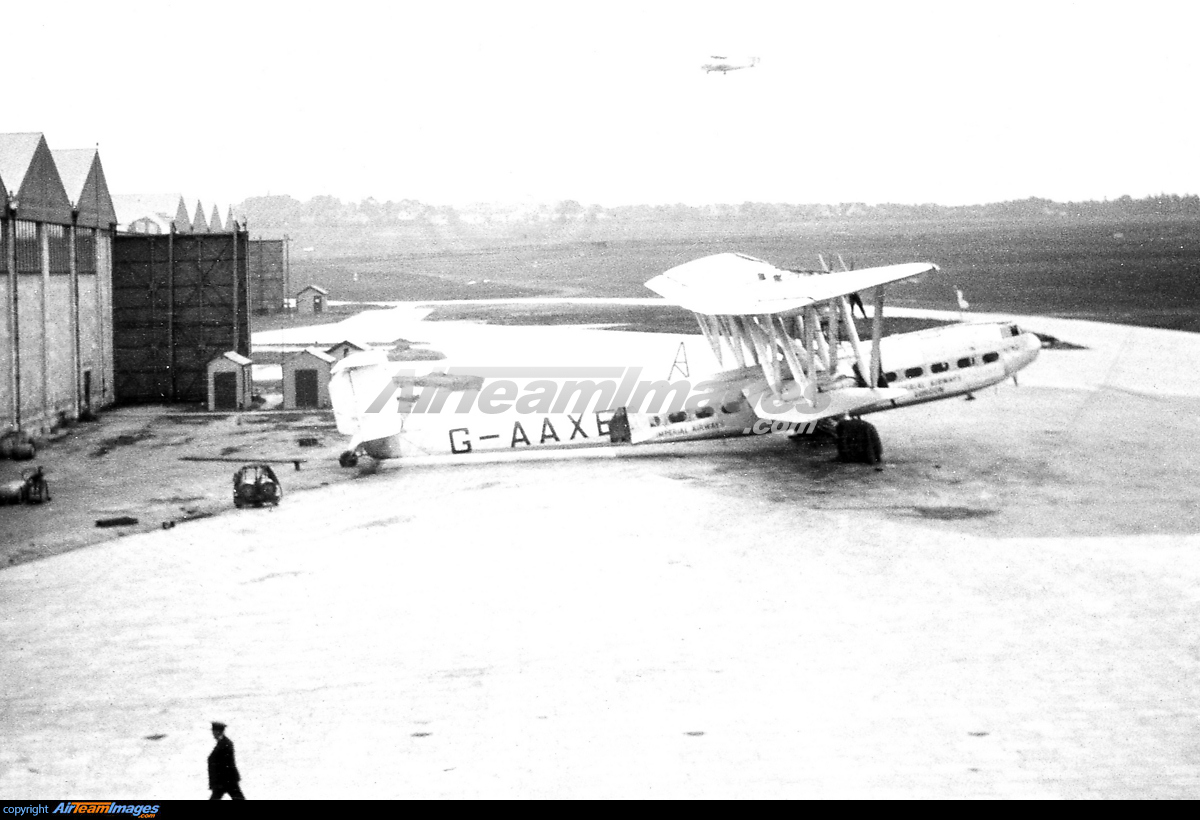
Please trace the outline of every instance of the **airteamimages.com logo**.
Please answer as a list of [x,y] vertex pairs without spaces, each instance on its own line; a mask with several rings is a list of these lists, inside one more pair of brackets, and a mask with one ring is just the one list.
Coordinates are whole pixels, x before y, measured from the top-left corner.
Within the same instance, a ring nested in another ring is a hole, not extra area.
[[155,818],[159,811],[160,804],[152,804],[111,801],[61,801],[51,808],[49,804],[42,803],[23,805],[4,805],[1,814],[16,816],[35,816],[50,813],[75,814],[109,813],[131,815],[141,818]]
[[[804,414],[820,414],[830,406],[830,397],[811,385],[786,397],[777,396],[760,377],[733,380],[706,380],[694,384],[689,380],[643,380],[641,367],[485,367],[477,368],[453,368],[419,377],[414,370],[399,368],[366,409],[368,413],[393,412],[398,400],[406,413],[500,413],[540,414],[613,410],[624,407],[629,413],[671,413],[719,407],[744,400],[771,413],[794,411]],[[458,401],[448,403],[455,394]]]

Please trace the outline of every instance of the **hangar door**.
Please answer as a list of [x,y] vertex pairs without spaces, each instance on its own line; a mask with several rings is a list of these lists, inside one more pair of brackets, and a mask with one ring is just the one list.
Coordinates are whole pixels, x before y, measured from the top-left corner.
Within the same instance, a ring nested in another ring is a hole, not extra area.
[[117,400],[127,402],[207,402],[207,363],[230,349],[248,357],[250,353],[249,300],[247,261],[248,236],[245,232],[204,234],[146,234],[116,235],[114,243],[113,280],[113,340]]

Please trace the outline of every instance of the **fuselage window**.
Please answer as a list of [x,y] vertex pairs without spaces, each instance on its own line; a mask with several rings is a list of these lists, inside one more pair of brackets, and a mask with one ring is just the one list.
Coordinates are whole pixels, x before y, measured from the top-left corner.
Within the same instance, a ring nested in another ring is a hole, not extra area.
[[884,378],[887,383],[893,383],[897,378],[897,374],[894,372],[884,372]]
[[991,352],[983,355],[982,360],[985,364],[988,363],[992,363],[998,361],[999,357],[999,353]]
[[744,401],[740,398],[722,405],[721,411],[726,414],[734,414],[740,411],[743,406]]
[[922,376],[924,371],[922,367],[915,367],[906,369],[905,374],[906,378],[916,378]]
[[687,420],[687,414],[683,411],[678,411],[668,415],[668,421],[671,423],[679,423]]
[[711,417],[716,413],[713,407],[707,405],[697,409],[696,413],[696,417],[702,419]]
[[947,371],[949,367],[948,363],[942,362],[933,363],[930,368],[931,372],[936,374],[941,373]]
[[967,368],[972,366],[974,362],[971,357],[966,357],[958,360],[957,365],[958,368]]

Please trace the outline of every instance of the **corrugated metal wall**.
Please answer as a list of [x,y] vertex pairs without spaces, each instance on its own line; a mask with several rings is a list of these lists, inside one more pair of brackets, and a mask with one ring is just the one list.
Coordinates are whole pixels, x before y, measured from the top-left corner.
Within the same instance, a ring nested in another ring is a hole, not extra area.
[[[22,220],[0,220],[0,383],[0,431],[14,427],[40,434],[87,409],[97,409],[112,402],[111,322],[105,297],[111,272],[110,255],[106,252],[112,237],[109,232]],[[75,253],[72,259],[72,230],[77,232]],[[85,375],[90,394],[84,396]]]
[[225,351],[234,350],[248,357],[250,352],[249,285],[247,269],[248,237],[246,232],[209,234],[117,235],[114,246],[113,309],[117,400],[125,403],[202,402],[207,400],[206,363]]
[[17,291],[17,334],[20,357],[18,372],[20,404],[19,413],[24,426],[44,424],[46,391],[45,366],[45,330],[46,318],[45,291],[42,272],[42,237],[39,223],[18,219],[15,223],[15,248]]
[[13,263],[10,255],[9,222],[0,219],[0,285],[0,336],[0,421],[4,422],[0,430],[14,424],[18,415],[16,374],[15,315],[12,309],[13,292],[15,288],[15,278],[8,273]]

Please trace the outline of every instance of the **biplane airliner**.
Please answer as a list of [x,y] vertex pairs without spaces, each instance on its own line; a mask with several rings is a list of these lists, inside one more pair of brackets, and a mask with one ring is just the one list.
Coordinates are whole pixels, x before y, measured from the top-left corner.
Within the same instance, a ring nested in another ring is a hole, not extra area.
[[[720,369],[693,386],[690,381],[639,381],[640,368],[582,368],[575,375],[611,377],[554,381],[538,374],[497,368],[461,369],[418,376],[379,352],[356,353],[333,367],[329,388],[339,431],[351,437],[340,463],[353,467],[362,454],[379,460],[411,454],[466,454],[483,451],[641,444],[775,433],[805,434],[821,429],[834,433],[842,461],[879,463],[883,449],[875,427],[860,417],[873,413],[972,393],[1013,377],[1036,358],[1041,346],[1038,336],[1010,322],[960,324],[882,337],[885,285],[938,269],[931,263],[910,263],[854,270],[792,270],[740,253],[721,253],[682,264],[646,282],[647,288],[693,313]],[[860,293],[872,290],[874,307],[870,338],[861,338],[852,311],[856,304],[865,318]]]
[[718,71],[725,75],[730,71],[751,68],[758,64],[760,60],[758,57],[740,58],[733,58],[726,56],[714,55],[709,58],[709,62],[702,64],[701,68],[707,73]]

